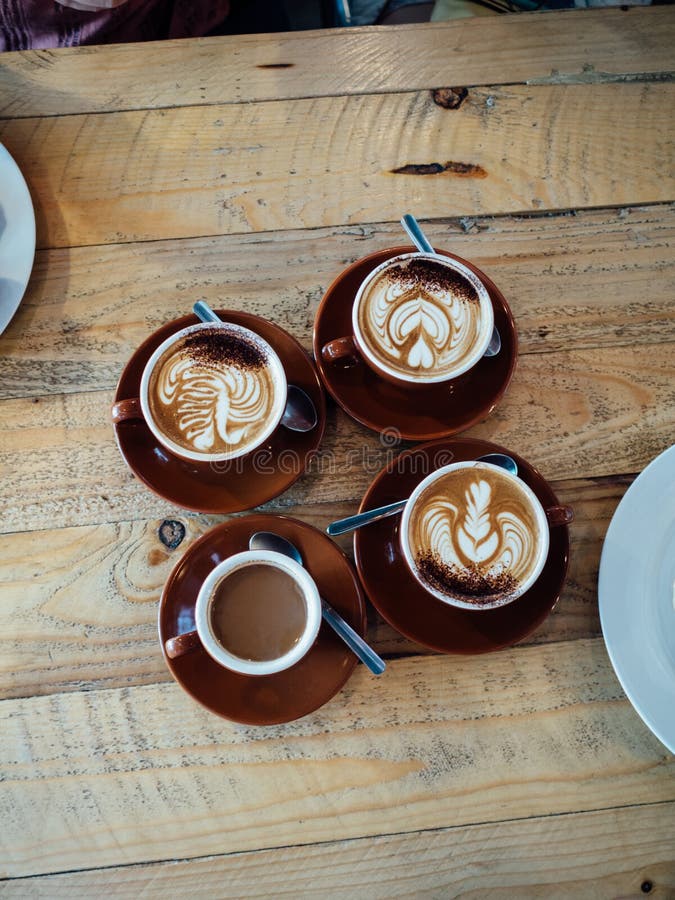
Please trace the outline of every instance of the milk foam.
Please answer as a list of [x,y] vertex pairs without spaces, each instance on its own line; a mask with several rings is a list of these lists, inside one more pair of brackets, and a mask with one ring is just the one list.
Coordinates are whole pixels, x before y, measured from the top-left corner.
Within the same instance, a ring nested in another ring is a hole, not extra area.
[[172,451],[197,460],[223,460],[247,453],[266,439],[277,425],[282,414],[286,395],[285,377],[281,363],[273,350],[252,331],[227,322],[222,326],[192,326],[176,339],[159,348],[146,366],[143,379],[147,410],[146,418]]
[[548,545],[542,511],[524,484],[492,467],[478,464],[453,468],[435,478],[414,497],[410,508],[404,512],[404,531],[412,565],[423,582],[444,597],[454,598],[464,604],[499,604],[515,596],[532,581],[542,564],[543,552]]
[[429,380],[442,376],[449,377],[470,362],[485,333],[485,306],[473,281],[443,263],[415,256],[410,260],[385,268],[366,285],[359,302],[357,315],[358,329],[366,346],[378,361],[396,374],[419,380]]
[[250,428],[270,411],[272,400],[268,386],[258,371],[244,371],[231,367],[220,371],[201,366],[179,353],[167,361],[158,374],[156,385],[157,397],[165,406],[174,408],[174,420],[186,446],[200,452],[210,452],[219,444],[237,447],[244,441]]
[[506,572],[519,581],[525,578],[536,558],[536,540],[524,516],[514,509],[497,509],[492,502],[492,488],[487,481],[477,478],[465,492],[462,503],[458,504],[436,497],[427,504],[420,518],[418,536],[418,546],[423,546],[436,555],[444,564],[462,569],[477,569],[487,576],[495,576]]

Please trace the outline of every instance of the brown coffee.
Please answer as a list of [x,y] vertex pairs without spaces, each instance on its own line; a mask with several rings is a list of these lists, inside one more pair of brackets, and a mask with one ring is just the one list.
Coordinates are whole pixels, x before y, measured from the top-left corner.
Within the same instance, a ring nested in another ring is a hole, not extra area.
[[473,605],[492,605],[503,602],[517,593],[537,568],[542,554],[541,525],[531,499],[518,480],[491,466],[481,464],[449,471],[435,479],[416,499],[408,522],[407,537],[417,573],[421,580],[443,595]]
[[207,455],[240,454],[255,447],[279,409],[279,393],[285,389],[271,365],[264,343],[247,331],[231,324],[192,331],[171,345],[155,364],[148,385],[148,404],[153,421],[162,434],[179,447],[192,452]]
[[391,264],[381,269],[364,287],[358,304],[357,321],[361,339],[378,364],[395,376],[411,381],[421,381],[448,378],[470,363],[487,330],[492,331],[491,320],[486,316],[485,307],[490,301],[478,280],[442,261],[422,256],[391,260]]
[[235,570],[220,581],[213,592],[209,613],[213,635],[226,651],[244,660],[266,661],[280,658],[290,651],[300,639],[305,629],[307,614],[303,592],[293,577],[281,569],[268,564],[254,563]]

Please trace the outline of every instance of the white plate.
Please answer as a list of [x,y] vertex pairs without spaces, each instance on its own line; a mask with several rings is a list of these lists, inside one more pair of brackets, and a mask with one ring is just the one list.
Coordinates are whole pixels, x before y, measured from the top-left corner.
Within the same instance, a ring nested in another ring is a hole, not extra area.
[[16,311],[23,296],[32,270],[35,250],[35,217],[30,195],[25,181],[18,167],[4,146],[0,143],[0,334],[2,333]]
[[614,514],[604,542],[599,571],[599,604],[602,629],[608,652],[619,681],[632,704],[647,726],[671,752],[675,750],[675,445],[652,461],[629,488]]

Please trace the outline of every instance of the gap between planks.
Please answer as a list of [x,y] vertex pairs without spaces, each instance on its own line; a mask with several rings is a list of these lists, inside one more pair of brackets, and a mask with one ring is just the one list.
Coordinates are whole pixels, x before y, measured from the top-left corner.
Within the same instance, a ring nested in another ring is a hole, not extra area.
[[[400,220],[393,218],[351,223],[319,224],[278,229],[270,229],[215,232],[207,235],[198,233],[176,237],[146,237],[138,239],[122,239],[112,242],[66,244],[55,247],[43,246],[36,248],[35,257],[57,251],[109,249],[131,245],[160,245],[177,241],[186,242],[214,239],[244,239],[259,244],[273,242],[279,234],[305,234],[309,237],[321,232],[342,233],[346,235],[360,231],[375,230],[381,227],[400,225]],[[417,215],[420,224],[457,226],[465,231],[463,223],[469,221],[477,224],[483,221],[525,220],[561,217],[573,217],[587,213],[636,212],[662,208],[674,208],[675,202],[675,198],[661,200],[657,199],[646,203],[625,203],[543,208],[535,210],[524,208],[516,211],[478,212],[452,216],[434,215]],[[402,229],[399,243],[410,243]]]
[[[335,29],[268,35],[231,36],[106,47],[27,51],[7,54],[3,62],[6,98],[0,107],[3,118],[183,105],[252,102],[312,95],[382,93],[388,90],[436,88],[447,84],[524,83],[538,79],[630,77],[658,73],[673,66],[669,43],[675,22],[667,6],[642,8],[539,12],[420,25]],[[142,60],[145,78],[135,77],[136,59]],[[107,80],[94,77],[101,69],[111,74]],[[163,64],[167,54],[171,54],[172,67]]]
[[[594,71],[592,75],[583,73],[564,75],[557,74],[513,81],[492,80],[489,85],[484,81],[468,82],[460,86],[469,90],[484,88],[493,85],[500,88],[533,86],[546,86],[651,83],[669,83],[675,81],[675,70],[651,73],[617,74]],[[290,97],[264,97],[248,100],[246,104],[284,102],[290,99],[300,101],[311,101],[324,99],[328,96],[339,99],[366,95],[377,96],[403,92],[401,88],[372,88],[362,91],[336,91],[328,95],[324,93],[298,93]],[[123,112],[127,113],[148,112],[149,106],[129,106],[118,109],[103,109],[81,110],[66,113],[60,112],[15,116],[0,113],[0,122],[16,120],[23,118],[56,119],[66,115],[73,118],[80,116],[103,116]],[[150,108],[175,111],[188,107],[195,109],[234,105],[240,101],[214,100],[184,104],[167,104]],[[428,90],[433,94],[436,90],[446,90],[441,86],[434,88],[420,88],[410,89],[416,92]]]

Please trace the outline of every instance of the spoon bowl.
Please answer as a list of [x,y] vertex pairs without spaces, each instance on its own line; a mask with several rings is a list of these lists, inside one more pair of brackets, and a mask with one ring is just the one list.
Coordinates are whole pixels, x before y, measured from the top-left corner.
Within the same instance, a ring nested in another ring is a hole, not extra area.
[[[323,618],[373,674],[381,675],[387,665],[379,656],[343,618],[322,597],[321,601]],[[249,540],[249,549],[272,551],[285,555],[304,567],[302,555],[292,543],[280,535],[272,532],[255,532]]]
[[516,462],[510,455],[499,453],[490,453],[479,457],[477,461],[492,464],[502,468],[514,476],[518,476],[518,467]]
[[312,400],[306,392],[296,385],[289,384],[288,389],[286,406],[281,419],[281,424],[288,430],[299,432],[306,432],[312,430],[318,422],[318,415]]
[[280,553],[292,559],[300,565],[304,567],[303,559],[301,554],[294,544],[285,538],[273,532],[255,532],[249,540],[249,550],[255,550],[270,551]]

